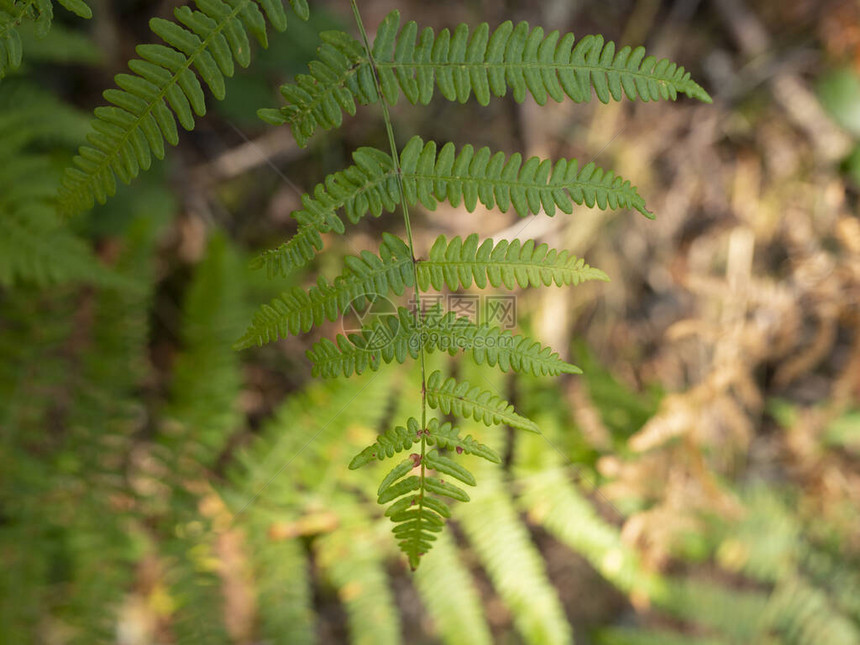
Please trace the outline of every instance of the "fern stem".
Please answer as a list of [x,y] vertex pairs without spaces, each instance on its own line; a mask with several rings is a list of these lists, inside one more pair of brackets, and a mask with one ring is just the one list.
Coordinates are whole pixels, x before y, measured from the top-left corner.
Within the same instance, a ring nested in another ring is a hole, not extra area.
[[[350,0],[355,20],[372,70],[376,91],[379,96],[393,163],[394,171],[396,175],[407,240],[409,247],[414,277],[414,305],[416,309],[416,320],[420,319],[421,311],[420,291],[418,279],[418,269],[407,200],[404,188],[398,150],[394,136],[392,121],[388,105],[383,94],[377,67],[365,28],[362,21],[356,0]],[[419,355],[421,378],[421,428],[420,479],[422,483],[419,495],[419,515],[423,509],[425,469],[427,414],[427,393],[425,354],[422,339],[421,350]]]

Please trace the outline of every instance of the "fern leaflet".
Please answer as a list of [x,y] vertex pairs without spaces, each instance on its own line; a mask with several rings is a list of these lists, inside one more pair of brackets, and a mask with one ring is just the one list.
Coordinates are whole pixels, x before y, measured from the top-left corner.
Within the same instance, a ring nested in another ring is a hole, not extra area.
[[418,279],[421,289],[426,290],[431,286],[439,291],[445,286],[451,289],[471,286],[473,279],[477,287],[483,289],[489,284],[497,288],[503,286],[511,290],[518,285],[524,288],[532,286],[573,285],[592,279],[608,281],[606,274],[564,251],[551,250],[546,243],[537,245],[533,239],[525,242],[500,240],[494,247],[492,240],[486,239],[479,247],[477,234],[471,234],[464,240],[458,237],[448,240],[443,236],[439,236],[430,250],[429,259],[418,262]]
[[428,425],[432,432],[428,433],[423,433],[417,420],[410,418],[406,427],[400,426],[388,429],[381,434],[375,442],[361,451],[349,464],[349,468],[354,470],[374,460],[382,460],[409,449],[416,443],[420,442],[422,434],[426,435],[426,440],[429,445],[436,445],[441,448],[454,449],[459,453],[474,454],[494,463],[501,463],[499,456],[491,449],[478,442],[469,435],[465,438],[459,437],[459,429],[447,422],[440,424],[432,419]]
[[319,279],[317,285],[306,291],[299,287],[295,287],[261,308],[255,315],[250,327],[235,346],[240,349],[267,342],[308,330],[326,319],[333,321],[351,305],[360,307],[365,300],[377,295],[384,295],[392,291],[399,296],[414,283],[411,255],[406,244],[395,236],[384,233],[379,257],[365,250],[359,257],[347,257],[345,261],[347,267],[343,275],[339,276],[330,284],[323,278]]
[[552,350],[529,338],[485,324],[478,325],[452,311],[440,316],[437,309],[419,318],[404,308],[400,308],[397,315],[380,316],[369,326],[347,338],[339,334],[335,342],[323,338],[306,353],[313,364],[312,375],[330,378],[360,374],[369,369],[376,372],[383,363],[404,363],[407,357],[418,358],[420,352],[447,351],[453,356],[459,350],[469,351],[478,364],[498,365],[503,372],[511,370],[538,375],[557,375],[563,373],[581,373],[580,368],[564,361]]
[[[510,88],[515,102],[523,102],[529,93],[540,106],[550,98],[560,103],[566,97],[576,102],[589,102],[594,91],[601,103],[627,98],[644,100],[675,99],[679,93],[708,103],[712,100],[684,68],[668,60],[645,55],[644,47],[618,49],[599,35],[584,37],[577,42],[572,34],[546,33],[541,27],[507,21],[491,32],[486,22],[471,32],[467,24],[460,24],[452,32],[444,28],[437,36],[429,26],[419,32],[416,22],[408,21],[399,31],[400,15],[394,10],[381,23],[371,52],[386,103],[396,104],[401,91],[410,103],[428,104],[437,88],[447,100],[465,103],[473,93],[480,105],[488,105],[491,96],[504,97]],[[280,91],[289,104],[285,108],[260,110],[260,117],[272,124],[289,124],[298,143],[303,146],[318,128],[329,129],[340,127],[344,112],[354,115],[358,104],[371,104],[378,100],[371,62],[360,43],[344,32],[324,32],[318,58],[309,65],[310,74],[299,75],[294,83],[283,85]]]
[[426,392],[427,402],[430,407],[439,409],[446,414],[453,414],[462,418],[473,418],[488,426],[502,423],[518,429],[539,433],[539,428],[534,422],[516,413],[512,405],[491,392],[469,384],[464,381],[458,382],[453,378],[444,379],[440,371],[435,371],[427,379]]
[[[506,212],[511,208],[521,217],[544,212],[552,216],[559,210],[570,215],[575,205],[611,209],[632,208],[649,217],[653,217],[636,188],[628,181],[591,163],[581,166],[576,159],[560,159],[556,163],[533,156],[524,161],[518,152],[508,156],[501,152],[492,153],[488,147],[477,149],[468,144],[457,151],[452,143],[446,143],[437,150],[437,144],[414,135],[400,153],[400,163],[407,204],[411,206],[419,203],[433,211],[439,201],[449,201],[454,207],[462,204],[471,213],[479,204]],[[391,156],[371,148],[361,148],[353,154],[355,165],[331,175],[314,189],[313,196],[306,195],[302,197],[303,208],[292,214],[301,227],[293,238],[278,248],[266,252],[254,263],[258,267],[266,266],[270,276],[284,275],[306,264],[322,247],[321,233],[345,231],[345,225],[336,212],[342,208],[350,222],[356,223],[369,212],[377,218],[384,212],[392,212],[401,201]]]

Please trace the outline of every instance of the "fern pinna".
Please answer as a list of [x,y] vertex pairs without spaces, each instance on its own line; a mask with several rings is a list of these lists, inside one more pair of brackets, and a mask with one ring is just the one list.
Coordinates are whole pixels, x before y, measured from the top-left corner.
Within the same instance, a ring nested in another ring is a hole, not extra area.
[[384,232],[378,253],[365,251],[345,259],[343,272],[332,281],[321,278],[309,289],[294,287],[258,311],[236,348],[244,348],[299,334],[380,299],[412,292],[414,307],[375,317],[358,331],[316,342],[307,353],[315,376],[333,378],[379,370],[383,364],[417,359],[421,367],[420,413],[384,433],[350,462],[350,469],[407,453],[381,480],[377,500],[394,523],[393,533],[413,570],[433,544],[451,513],[450,501],[469,501],[465,487],[476,485],[473,475],[457,458],[466,453],[500,464],[499,455],[471,435],[462,437],[456,423],[428,415],[428,409],[457,418],[540,433],[539,428],[495,392],[425,369],[425,355],[433,351],[468,352],[476,363],[539,376],[579,373],[579,369],[531,338],[421,304],[421,295],[428,290],[495,287],[510,289],[608,279],[604,273],[568,253],[531,240],[480,240],[476,234],[448,239],[441,235],[421,260],[413,242],[409,208],[419,205],[431,211],[443,200],[472,212],[478,204],[520,215],[572,213],[575,205],[611,209],[628,208],[652,217],[634,185],[611,172],[573,159],[545,160],[446,143],[439,145],[415,136],[398,152],[388,109],[402,93],[409,102],[427,104],[438,88],[443,98],[465,102],[473,93],[481,105],[510,91],[518,103],[530,95],[540,104],[553,100],[589,101],[594,91],[599,101],[675,99],[679,93],[708,102],[710,98],[681,66],[647,56],[642,48],[620,48],[596,35],[580,39],[507,21],[491,33],[486,23],[471,31],[465,24],[436,34],[409,21],[401,30],[398,11],[386,16],[371,47],[355,2],[351,2],[363,43],[342,32],[324,32],[317,59],[309,64],[310,73],[281,88],[286,107],[259,111],[262,119],[274,124],[288,124],[301,146],[319,129],[340,127],[344,113],[355,114],[357,104],[380,103],[391,149],[360,148],[353,153],[354,165],[331,175],[302,197],[302,208],[292,213],[300,228],[288,242],[259,256],[255,264],[273,276],[286,275],[311,261],[323,248],[323,234],[344,234],[347,224],[402,208],[406,239]]

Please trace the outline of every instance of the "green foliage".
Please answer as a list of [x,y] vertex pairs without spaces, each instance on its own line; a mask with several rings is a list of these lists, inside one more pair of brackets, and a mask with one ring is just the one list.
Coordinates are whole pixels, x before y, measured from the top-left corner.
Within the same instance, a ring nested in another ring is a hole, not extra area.
[[55,157],[38,149],[51,144],[75,144],[82,138],[84,117],[46,92],[22,82],[7,82],[0,100],[0,285],[12,285],[20,282],[41,285],[75,282],[119,285],[124,284],[98,261],[87,244],[62,224],[56,213],[53,197],[60,169]]
[[[515,498],[510,489],[510,478],[502,469],[486,464],[479,464],[477,470],[481,483],[472,495],[472,503],[457,506],[454,514],[477,558],[505,605],[510,609],[515,626],[525,642],[531,644],[570,643],[573,639],[572,630],[564,614],[562,604],[548,577],[544,563],[530,533],[530,529],[520,518]],[[480,378],[491,388],[497,390],[502,387],[500,375],[493,373],[483,377],[483,371],[465,362],[463,366],[464,376],[470,379]],[[490,447],[500,451],[505,444],[503,433],[493,433],[487,440]],[[464,429],[479,428],[478,421],[463,421]],[[532,434],[517,435],[517,440],[539,437]]]
[[[383,435],[377,442],[366,448],[352,461],[349,468],[357,468],[375,459],[384,459],[409,448],[414,443],[421,443],[421,454],[415,453],[395,466],[382,481],[377,492],[379,504],[394,502],[385,512],[395,524],[393,532],[412,569],[417,569],[421,557],[430,549],[444,523],[444,519],[451,516],[450,506],[438,497],[444,497],[459,501],[469,501],[469,496],[460,486],[427,474],[428,469],[450,477],[472,487],[477,483],[469,471],[456,461],[439,452],[438,448],[452,448],[459,454],[472,454],[496,463],[501,461],[492,450],[469,437],[459,439],[459,431],[446,422],[441,424],[434,418],[424,427],[415,419],[410,417],[406,428],[399,427],[395,431]],[[427,451],[425,446],[439,446],[435,449]],[[430,492],[437,497],[429,497]]]
[[538,426],[517,414],[503,398],[467,385],[424,375],[426,356],[436,351],[467,351],[476,363],[533,375],[576,374],[580,370],[534,340],[488,324],[476,324],[455,314],[420,310],[420,294],[429,288],[514,287],[569,285],[608,277],[582,260],[533,241],[500,241],[438,237],[425,261],[415,250],[408,209],[416,204],[433,211],[441,199],[473,213],[478,204],[506,212],[512,207],[518,215],[572,213],[575,205],[634,209],[652,218],[636,188],[611,171],[564,158],[556,162],[464,146],[458,152],[450,141],[441,145],[413,136],[398,154],[388,109],[402,92],[410,103],[428,104],[437,85],[445,98],[465,102],[473,92],[481,105],[512,90],[514,100],[521,103],[529,92],[539,105],[553,99],[589,100],[593,89],[601,101],[641,98],[645,100],[675,99],[680,92],[707,102],[711,100],[684,69],[669,61],[646,57],[644,49],[616,48],[601,37],[587,37],[575,44],[574,38],[507,21],[491,34],[485,23],[472,32],[463,24],[436,37],[431,29],[424,29],[416,43],[417,24],[409,21],[398,34],[399,12],[390,12],[379,28],[371,51],[356,5],[352,6],[364,45],[342,32],[325,32],[318,59],[309,64],[310,73],[281,88],[290,105],[280,111],[261,111],[261,117],[273,124],[289,124],[298,143],[303,146],[318,127],[329,129],[342,125],[342,111],[355,114],[356,104],[382,100],[391,153],[362,147],[352,155],[356,165],[331,175],[302,198],[302,208],[293,214],[300,227],[294,238],[256,261],[271,276],[285,275],[309,262],[323,248],[322,234],[345,232],[339,209],[354,224],[369,213],[376,217],[402,206],[407,240],[384,233],[378,256],[367,251],[344,260],[345,270],[330,283],[322,277],[310,289],[295,287],[261,308],[235,346],[240,349],[308,331],[353,309],[357,311],[413,288],[416,312],[400,307],[396,314],[375,316],[357,332],[319,341],[308,352],[314,375],[330,378],[380,370],[381,365],[415,359],[422,365],[421,418],[387,431],[353,460],[352,467],[417,446],[421,449],[389,472],[378,492],[379,504],[399,499],[387,512],[395,523],[394,534],[413,569],[431,546],[449,513],[433,506],[427,491],[465,502],[469,496],[455,485],[424,476],[429,467],[472,486],[472,473],[438,451],[427,451],[438,425],[426,415],[427,405],[489,423],[508,422],[511,426],[536,432]]
[[401,295],[405,288],[413,285],[412,263],[408,246],[399,238],[386,233],[378,256],[366,251],[358,257],[346,258],[346,270],[330,284],[323,277],[309,291],[296,287],[277,298],[255,314],[252,324],[235,346],[240,349],[307,331],[325,320],[336,320],[349,306],[362,307],[366,295],[373,294],[384,296],[391,292]]
[[456,206],[462,203],[469,212],[473,212],[478,203],[506,212],[512,207],[520,217],[541,213],[555,214],[557,208],[568,215],[573,212],[574,204],[605,209],[633,208],[650,217],[644,201],[629,181],[589,163],[580,168],[579,161],[562,159],[554,163],[534,156],[524,161],[518,152],[509,157],[500,152],[493,153],[486,147],[476,150],[468,144],[456,152],[453,143],[446,143],[437,151],[437,143],[413,136],[399,155],[399,174],[395,169],[390,155],[372,148],[359,148],[353,155],[355,165],[329,176],[310,193],[302,196],[303,208],[292,214],[300,228],[293,238],[276,249],[265,252],[254,265],[266,268],[270,276],[286,275],[310,261],[322,248],[322,233],[343,233],[346,227],[336,212],[341,209],[352,223],[356,223],[369,212],[375,217],[394,210],[402,201],[397,176],[402,178],[406,205],[413,206],[419,204],[432,211],[439,201],[447,201]]
[[344,112],[354,116],[357,103],[366,105],[379,100],[373,75],[378,74],[382,95],[389,104],[395,104],[401,92],[412,103],[429,104],[436,87],[447,100],[465,103],[473,93],[480,105],[488,105],[491,96],[504,97],[510,88],[515,101],[522,102],[529,93],[540,106],[550,98],[558,102],[567,98],[576,102],[590,102],[593,89],[602,103],[623,98],[649,100],[676,99],[678,92],[710,103],[710,98],[683,68],[668,60],[645,55],[644,48],[617,47],[600,36],[587,36],[576,42],[573,34],[545,33],[541,27],[532,28],[525,22],[504,22],[491,33],[486,22],[473,29],[462,23],[453,30],[443,29],[437,36],[430,27],[420,30],[414,21],[407,22],[399,32],[400,16],[395,10],[381,23],[370,54],[359,42],[343,32],[323,32],[318,60],[308,65],[311,72],[280,88],[289,105],[279,110],[261,110],[260,116],[272,124],[289,124],[299,145],[304,145],[318,128],[331,129],[341,126]]
[[413,316],[406,308],[400,308],[396,316],[379,317],[370,327],[348,337],[339,335],[334,343],[326,338],[316,343],[307,353],[313,364],[313,375],[329,378],[359,374],[369,369],[376,372],[383,363],[403,362],[408,358],[419,359],[424,352],[445,351],[454,356],[460,350],[468,351],[475,362],[499,367],[501,371],[515,371],[538,375],[555,376],[564,373],[579,373],[579,368],[562,360],[556,352],[527,337],[487,324],[476,325],[467,318],[449,312],[440,316],[437,309],[422,317]]
[[[241,424],[241,416],[236,404],[241,385],[238,356],[226,351],[241,328],[243,315],[241,265],[234,251],[223,237],[215,236],[210,239],[206,256],[198,267],[186,297],[182,330],[184,350],[176,359],[173,370],[172,401],[167,413],[176,423],[163,439],[173,459],[180,463],[184,458],[200,466],[209,467],[213,464],[230,433]],[[195,454],[180,454],[193,449]]]
[[[44,38],[51,28],[53,17],[53,6],[51,0],[0,0],[0,80],[10,72],[20,68],[23,56],[23,44],[19,29],[23,24],[32,23],[37,37]],[[82,18],[92,18],[92,12],[89,6],[82,0],[57,0],[61,6]]]
[[[524,643],[572,643],[564,601],[549,577],[534,538],[550,539],[579,554],[620,591],[649,599],[687,629],[719,634],[692,638],[668,628],[605,631],[605,642],[761,642],[775,633],[788,642],[853,642],[857,580],[838,578],[839,559],[828,560],[811,544],[798,549],[796,529],[748,549],[756,556],[741,570],[753,591],[670,583],[645,568],[614,526],[589,504],[587,488],[571,481],[569,438],[575,432],[562,399],[540,406],[515,391],[548,375],[578,374],[579,369],[526,335],[419,306],[378,317],[357,333],[317,342],[308,353],[315,375],[331,379],[299,385],[259,427],[247,428],[243,407],[259,393],[245,386],[239,356],[230,349],[246,317],[240,253],[215,233],[183,294],[181,315],[165,322],[152,315],[157,282],[158,229],[134,216],[110,271],[94,256],[89,244],[60,225],[52,198],[57,155],[45,153],[46,144],[79,144],[80,117],[36,94],[0,105],[0,150],[10,162],[0,165],[0,380],[0,561],[10,569],[0,580],[0,636],[14,642],[40,642],[57,632],[71,642],[115,641],[120,607],[136,589],[134,562],[154,562],[166,642],[230,642],[223,567],[215,566],[225,543],[238,538],[247,559],[239,565],[255,614],[250,638],[262,642],[314,643],[317,602],[332,592],[345,611],[351,643],[397,643],[406,634],[415,609],[398,607],[391,562],[398,545],[416,574],[410,579],[439,639],[450,644],[499,641],[498,614],[508,615]],[[437,87],[449,101],[511,93],[515,99],[597,99],[707,97],[684,70],[591,36],[581,40],[511,23],[433,34],[410,23],[399,31],[394,13],[378,32],[373,58],[345,34],[328,33],[310,75],[285,92],[292,103],[280,115],[317,101],[318,106],[290,123],[301,141],[318,127],[332,127],[358,102],[428,101]],[[400,152],[359,148],[353,166],[328,177],[302,199],[297,236],[256,261],[276,277],[308,264],[322,249],[324,238],[367,216],[419,206],[430,211],[442,200],[474,212],[478,204],[521,215],[572,213],[575,205],[633,209],[650,216],[636,188],[610,171],[564,159],[555,162],[411,138]],[[116,177],[128,181],[177,139],[174,118],[190,129],[205,108],[199,76],[215,94],[235,63],[248,64],[247,30],[265,40],[264,10],[274,28],[284,27],[282,7],[266,2],[207,0],[175,12],[182,26],[156,19],[152,29],[171,46],[144,46],[96,118],[96,134],[66,178],[62,208],[76,211],[112,193]],[[346,258],[339,277],[292,289],[259,312],[238,345],[246,347],[317,329],[354,309],[411,291],[568,286],[608,277],[579,258],[535,241],[444,237],[417,253],[409,232],[402,237],[383,232],[379,251]],[[589,364],[589,387],[601,406],[622,411],[611,429],[620,433],[652,409]],[[779,521],[735,531],[737,539],[774,536]],[[351,63],[345,78],[333,84],[324,67],[342,65],[337,44]],[[168,352],[151,328],[153,320],[170,328]],[[34,284],[61,286],[32,298],[21,286]],[[152,356],[170,387],[157,388]],[[377,472],[376,463],[398,456],[387,471]],[[492,633],[484,600],[496,607]],[[513,373],[507,380],[474,364]],[[135,210],[154,208],[144,193]],[[472,360],[449,361],[463,350]],[[374,63],[383,86],[374,86]]]
[[534,422],[516,413],[512,405],[492,392],[470,384],[464,381],[459,382],[452,378],[445,379],[438,369],[427,378],[426,388],[427,404],[432,408],[437,408],[446,414],[451,414],[464,419],[473,418],[488,426],[504,424],[517,429],[538,433],[539,429]]
[[484,289],[488,285],[512,289],[518,286],[525,288],[532,286],[577,285],[586,280],[595,279],[608,281],[606,274],[589,266],[583,261],[565,251],[550,249],[547,244],[536,244],[533,239],[525,242],[501,240],[494,245],[491,239],[486,240],[478,246],[478,234],[471,234],[464,240],[458,237],[448,240],[440,235],[430,250],[428,261],[418,261],[417,265],[420,287],[426,291],[430,286],[440,291],[446,286],[452,290],[471,287],[473,279],[478,288]]
[[[287,28],[287,17],[282,3],[277,0],[198,0],[196,11],[184,6],[176,9],[173,15],[180,24],[155,17],[150,22],[151,28],[167,45],[141,44],[136,50],[140,58],[128,62],[132,74],[118,74],[115,79],[120,89],[107,89],[103,95],[113,105],[96,109],[88,146],[83,146],[74,160],[76,166],[66,170],[59,195],[62,211],[75,213],[92,207],[94,200],[103,203],[116,192],[116,176],[126,184],[151,165],[153,155],[160,160],[165,155],[164,140],[175,146],[178,142],[177,119],[184,129],[191,130],[195,127],[194,114],[201,116],[207,111],[200,77],[216,98],[221,100],[225,94],[225,78],[234,75],[234,61],[245,68],[250,62],[249,31],[263,47],[267,46],[266,21],[260,8],[275,29],[282,31]],[[291,0],[292,8],[300,18],[307,19],[308,9],[306,0]]]

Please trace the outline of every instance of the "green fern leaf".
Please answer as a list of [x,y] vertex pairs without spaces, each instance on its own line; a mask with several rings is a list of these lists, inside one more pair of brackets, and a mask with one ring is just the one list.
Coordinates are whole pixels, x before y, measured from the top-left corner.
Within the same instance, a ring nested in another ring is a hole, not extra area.
[[[437,448],[454,448],[457,453],[473,454],[496,463],[500,462],[499,457],[488,447],[468,437],[461,439],[458,430],[449,423],[431,419],[424,430],[416,419],[410,417],[405,428],[401,426],[392,431],[384,432],[378,440],[360,452],[351,462],[350,468],[355,469],[376,459],[381,460],[408,449],[415,443],[435,445],[437,449],[415,453],[395,466],[380,483],[377,501],[381,504],[393,503],[385,512],[395,524],[393,531],[401,549],[407,556],[412,569],[417,568],[421,556],[429,551],[450,512],[446,502],[429,496],[429,493],[463,502],[469,501],[469,496],[462,488],[445,480],[426,475],[428,469],[450,477],[471,486],[476,484],[474,476],[463,466],[450,457],[440,453]],[[410,474],[418,468],[418,475]]]
[[397,316],[380,316],[367,328],[347,338],[339,334],[334,343],[326,338],[314,344],[307,354],[313,364],[312,375],[330,378],[360,374],[369,369],[376,372],[383,363],[404,363],[407,357],[417,358],[420,351],[448,351],[452,356],[459,350],[469,351],[478,364],[498,365],[502,371],[510,370],[538,375],[557,375],[563,373],[582,373],[579,368],[560,359],[557,353],[533,340],[486,324],[476,325],[467,318],[457,317],[453,311],[443,315],[433,312],[417,319],[406,308],[399,308]]
[[[67,168],[59,194],[61,209],[69,215],[90,208],[95,200],[102,203],[116,192],[116,176],[126,184],[151,165],[152,156],[161,159],[165,155],[164,140],[175,146],[179,142],[175,117],[186,131],[195,127],[194,115],[203,116],[206,110],[204,95],[198,74],[218,100],[225,96],[224,76],[233,76],[235,61],[245,68],[250,62],[250,45],[247,33],[251,32],[263,47],[267,46],[266,21],[260,8],[276,30],[283,31],[288,23],[282,3],[274,0],[197,0],[197,11],[185,6],[177,8],[174,13],[179,24],[159,18],[150,20],[151,28],[167,45],[139,45],[136,50],[140,58],[128,62],[132,74],[118,74],[115,79],[120,89],[105,90],[104,96],[112,105],[96,109],[88,146],[82,147],[74,160],[75,167]],[[300,17],[307,14],[307,4],[302,0],[290,0],[294,10]],[[64,0],[76,3],[80,0]]]
[[524,642],[536,645],[556,644],[560,645],[574,642],[560,601],[547,575],[542,558],[503,485],[488,468],[480,472],[481,484],[474,494],[474,502],[457,506],[455,515],[473,551],[490,578],[498,594],[510,609],[517,629],[522,634]]
[[[453,143],[446,143],[437,151],[437,143],[416,136],[411,138],[400,154],[401,173],[408,206],[419,204],[434,210],[438,201],[447,201],[456,206],[462,204],[471,213],[479,204],[506,212],[511,208],[521,217],[544,212],[551,216],[558,210],[571,215],[575,204],[606,209],[633,208],[649,218],[653,216],[635,187],[628,181],[591,163],[581,167],[576,159],[562,159],[554,163],[534,156],[524,161],[518,152],[509,157],[501,152],[492,153],[487,147],[476,150],[468,144],[456,152]],[[391,157],[376,149],[362,147],[353,154],[355,165],[331,175],[314,189],[313,196],[303,195],[303,208],[293,213],[300,226],[298,233],[288,242],[263,254],[254,264],[259,268],[266,267],[270,276],[285,275],[309,262],[322,247],[321,233],[343,233],[346,227],[336,211],[343,209],[348,219],[355,224],[369,212],[375,217],[394,210],[400,202],[400,194]],[[581,279],[604,279],[603,274],[584,265],[580,267],[564,253],[548,252],[545,262],[556,262],[557,275],[565,275],[564,270],[581,273]],[[540,246],[532,252],[537,259],[545,250]],[[516,251],[503,249],[495,253],[510,253],[512,262]]]
[[170,419],[161,439],[167,448],[169,473],[188,476],[187,468],[211,467],[222,452],[231,433],[242,424],[242,418],[237,404],[242,382],[238,356],[231,349],[232,341],[241,330],[244,316],[240,264],[234,250],[223,235],[215,235],[210,239],[205,257],[196,269],[185,299],[182,331],[183,349],[175,359],[170,404],[166,413]]
[[453,290],[470,287],[474,279],[476,286],[483,289],[488,283],[494,287],[514,288],[547,285],[576,285],[584,281],[594,279],[609,281],[605,273],[589,266],[583,260],[570,255],[565,251],[550,249],[546,243],[537,245],[533,239],[525,242],[500,240],[494,247],[492,239],[485,240],[479,247],[477,234],[471,234],[464,241],[457,236],[449,241],[440,235],[430,250],[429,259],[418,262],[418,281],[421,289],[426,290],[431,286],[438,291],[446,287]]
[[427,404],[431,407],[440,409],[446,414],[453,414],[462,418],[473,418],[489,426],[496,424],[505,424],[511,427],[536,433],[540,432],[538,426],[530,420],[516,413],[512,405],[493,393],[463,381],[458,382],[453,378],[445,379],[437,369],[428,377],[426,387]]
[[45,203],[36,202],[7,211],[4,204],[0,203],[0,285],[7,286],[21,282],[42,286],[50,284],[69,283],[85,283],[116,287],[132,288],[129,282],[112,272],[99,261],[85,242],[73,234],[57,217],[53,209]]
[[411,448],[415,443],[420,441],[421,431],[419,423],[415,419],[410,418],[406,427],[400,426],[388,429],[382,433],[376,441],[356,455],[350,463],[349,468],[354,470],[375,459],[382,460],[404,450]]
[[336,588],[346,611],[350,637],[348,642],[359,644],[392,644],[400,642],[401,624],[398,607],[389,584],[386,568],[386,553],[377,547],[378,538],[374,527],[356,498],[338,496],[330,501],[341,522],[340,530],[320,536],[315,542],[316,562],[323,577]]
[[[471,32],[468,26],[460,23],[453,32],[443,28],[437,36],[430,27],[419,30],[416,22],[409,21],[398,31],[400,16],[396,10],[387,16],[378,29],[372,52],[384,99],[394,105],[402,92],[411,103],[428,104],[437,88],[447,100],[465,103],[473,93],[480,105],[487,105],[492,95],[503,97],[510,89],[516,102],[523,102],[529,93],[540,106],[550,98],[560,103],[566,97],[576,102],[590,102],[593,91],[603,104],[613,100],[675,100],[679,93],[708,103],[712,100],[683,67],[669,61],[645,55],[645,48],[617,47],[600,36],[586,36],[577,42],[572,34],[546,33],[542,28],[506,21],[492,32],[484,22]],[[309,65],[310,74],[299,75],[293,83],[282,86],[281,93],[288,102],[286,108],[261,110],[260,117],[272,124],[288,123],[302,147],[318,128],[331,129],[340,126],[344,113],[355,114],[357,104],[371,104],[378,100],[370,59],[359,42],[342,32],[324,32],[317,60]]]
[[[137,286],[108,269],[98,260],[89,245],[64,226],[57,216],[51,199],[57,175],[55,164],[46,156],[29,154],[17,148],[25,142],[13,134],[2,142],[10,146],[0,148],[0,285],[8,286],[21,282],[42,285],[76,282],[131,289]],[[29,129],[25,123],[13,118],[8,125],[16,124],[24,127],[23,138],[33,141],[52,134],[49,129]],[[0,123],[0,135],[5,133],[4,123]],[[62,121],[63,112],[57,116]]]
[[[9,72],[14,71],[20,67],[23,56],[23,50],[21,37],[17,28],[24,22],[33,22],[36,36],[42,38],[47,34],[51,27],[53,19],[53,6],[50,0],[4,0],[0,5],[0,79],[4,78]],[[59,4],[69,11],[83,18],[92,18],[92,12],[89,6],[81,0],[58,0]]]
[[286,242],[274,249],[270,249],[255,258],[250,265],[252,269],[259,269],[266,268],[268,277],[273,278],[287,276],[297,269],[309,263],[323,247],[323,242],[320,233],[312,227],[307,226],[300,226],[298,231]]
[[448,422],[436,424],[434,419],[428,423],[428,432],[426,436],[428,445],[434,445],[440,448],[453,450],[459,454],[463,453],[477,456],[492,463],[501,464],[501,458],[492,448],[477,441],[470,435],[463,437],[459,436],[460,429]]
[[401,200],[391,156],[373,148],[361,147],[352,154],[355,164],[345,170],[331,174],[310,193],[302,196],[303,208],[291,214],[299,224],[299,229],[292,239],[277,248],[266,252],[253,263],[254,268],[267,267],[269,277],[286,275],[310,261],[322,247],[321,233],[335,232],[342,235],[346,227],[336,212],[342,209],[349,220],[355,224],[369,212],[375,217],[381,216],[383,212],[393,212]]
[[448,533],[442,531],[434,545],[433,552],[423,559],[414,579],[416,587],[444,642],[448,645],[490,645],[493,641],[484,616],[484,609],[468,568],[459,556],[457,548]]
[[[426,432],[422,430],[418,421],[410,417],[406,427],[400,426],[384,431],[375,442],[361,451],[349,464],[349,468],[354,470],[374,460],[382,460],[409,449],[421,440],[423,434],[428,444],[447,449],[452,449],[459,453],[473,454],[495,463],[501,463],[499,456],[491,449],[477,441],[470,435],[464,438],[459,436],[459,429],[448,422],[440,423],[435,419],[429,420]],[[384,480],[380,488],[385,488],[387,484]]]
[[323,278],[319,279],[317,285],[306,291],[299,287],[295,287],[261,308],[255,315],[251,325],[234,347],[241,349],[307,331],[313,326],[321,324],[325,319],[333,321],[351,305],[360,307],[366,299],[392,292],[399,295],[414,283],[411,255],[408,246],[397,237],[384,232],[379,257],[365,250],[359,257],[346,257],[346,270],[330,284]]
[[435,209],[437,200],[448,200],[454,207],[462,203],[471,213],[479,200],[487,208],[497,208],[505,213],[512,207],[519,216],[542,213],[553,216],[557,208],[568,214],[572,213],[574,204],[603,209],[633,208],[649,218],[653,217],[635,187],[611,171],[605,171],[590,162],[581,168],[576,160],[562,159],[554,163],[533,156],[524,162],[519,152],[507,157],[502,153],[491,154],[488,148],[475,149],[467,144],[456,155],[453,143],[446,143],[437,153],[435,141],[424,142],[418,137],[413,137],[401,152],[401,167],[406,198],[410,203],[419,202],[430,210]]

